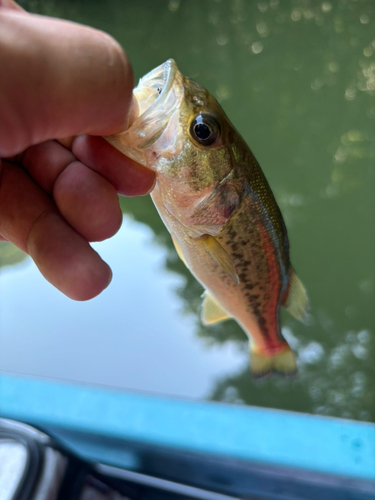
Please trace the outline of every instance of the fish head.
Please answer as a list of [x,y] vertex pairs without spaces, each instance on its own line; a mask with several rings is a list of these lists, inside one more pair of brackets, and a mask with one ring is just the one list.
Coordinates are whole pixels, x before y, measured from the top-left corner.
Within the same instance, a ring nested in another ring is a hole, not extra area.
[[231,129],[231,125],[219,104],[205,88],[180,73],[174,60],[170,59],[142,77],[133,92],[134,100],[138,109],[137,117],[126,131],[106,138],[112,145],[129,157],[156,172],[158,179],[168,184],[169,188],[182,195],[189,196],[188,204],[192,202],[191,196],[196,197],[197,201],[208,194],[230,171],[233,166],[229,146]]

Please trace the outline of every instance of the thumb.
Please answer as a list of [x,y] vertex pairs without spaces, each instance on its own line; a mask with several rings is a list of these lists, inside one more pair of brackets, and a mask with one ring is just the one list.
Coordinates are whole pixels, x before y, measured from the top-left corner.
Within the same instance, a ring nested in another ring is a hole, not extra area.
[[17,10],[24,12],[24,9],[13,0],[0,0],[0,7]]
[[0,52],[1,68],[0,91],[0,157],[8,157],[19,153],[31,145],[50,139],[82,134],[103,135],[112,134],[120,130],[126,121],[130,106],[133,83],[131,66],[124,52],[118,43],[108,35],[97,30],[69,22],[31,14],[17,10],[0,8]]

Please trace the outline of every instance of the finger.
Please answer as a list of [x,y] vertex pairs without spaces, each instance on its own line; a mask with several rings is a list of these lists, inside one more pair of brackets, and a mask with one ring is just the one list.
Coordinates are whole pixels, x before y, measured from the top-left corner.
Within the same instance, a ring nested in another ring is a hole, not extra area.
[[68,137],[57,139],[57,143],[58,142],[65,147],[65,148],[70,149],[72,148],[72,144],[75,138],[74,136],[70,136]]
[[33,224],[43,213],[57,210],[51,199],[39,189],[22,169],[10,163],[3,161],[0,166],[0,233],[6,238],[11,241],[22,250],[27,252],[27,238]]
[[3,161],[0,166],[0,234],[31,256],[46,279],[68,296],[77,300],[87,300],[97,295],[109,284],[112,275],[109,267],[90,246],[87,241],[66,223],[58,213],[53,202],[31,179],[19,166]]
[[34,224],[28,238],[28,247],[29,253],[45,278],[57,288],[70,298],[81,301],[90,299],[101,293],[109,284],[112,278],[112,273],[110,268],[90,246],[86,240],[72,229],[56,212],[50,212],[39,218]]
[[120,227],[122,222],[122,215],[117,194],[113,186],[102,177],[81,163],[77,161],[68,166],[58,178],[54,186],[53,193],[53,198],[60,212],[67,221],[85,238],[89,241],[101,241],[116,234]]
[[21,154],[11,159],[22,165],[24,169],[28,171],[31,176],[43,190],[52,195],[54,185],[57,179],[68,165],[76,161],[76,158],[71,151],[55,141],[51,140],[30,147]]
[[155,173],[149,169],[133,161],[111,146],[107,141],[100,137],[86,136],[78,136],[73,142],[72,151],[77,158],[104,177],[112,184],[118,193],[127,196],[135,196],[148,194],[153,189],[155,182]]
[[16,10],[23,11],[25,10],[15,2],[12,0],[0,0],[0,7]]
[[102,135],[115,133],[125,126],[130,105],[133,84],[131,67],[120,45],[105,33],[69,22],[7,9],[0,9],[0,55],[2,70],[0,82],[0,156],[13,156],[31,145],[53,138],[62,138],[83,133]]
[[29,173],[32,177],[48,194],[52,195],[58,209],[68,223],[88,241],[100,241],[114,235],[118,230],[122,221],[122,215],[116,191],[108,181],[81,163],[76,161],[75,155],[56,141],[48,141],[29,148],[16,158]]

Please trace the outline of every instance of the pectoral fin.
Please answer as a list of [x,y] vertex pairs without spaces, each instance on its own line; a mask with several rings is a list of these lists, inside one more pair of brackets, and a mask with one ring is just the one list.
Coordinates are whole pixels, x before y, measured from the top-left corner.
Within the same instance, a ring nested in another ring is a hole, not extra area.
[[202,311],[201,315],[201,319],[203,324],[208,325],[212,324],[229,319],[231,319],[231,317],[218,303],[208,291],[205,291],[203,295]]
[[222,246],[213,236],[207,234],[203,235],[196,240],[203,244],[206,250],[213,258],[222,268],[229,277],[237,284],[239,284],[239,278],[236,271],[234,264],[231,258],[226,251]]
[[308,300],[306,292],[304,287],[302,283],[298,277],[295,271],[292,269],[288,294],[285,301],[283,305],[292,316],[293,316],[298,320],[303,322],[307,319],[308,304]]
[[175,247],[177,253],[179,257],[184,263],[186,265],[187,265],[183,254],[181,249],[179,245],[173,237],[172,235],[172,240]]

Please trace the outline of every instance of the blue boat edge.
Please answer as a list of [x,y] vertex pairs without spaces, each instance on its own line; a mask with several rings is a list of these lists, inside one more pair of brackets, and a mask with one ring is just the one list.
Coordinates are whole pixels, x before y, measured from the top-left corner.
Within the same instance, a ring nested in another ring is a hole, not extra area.
[[[90,446],[70,436],[82,434],[105,436],[109,439],[125,440],[145,445],[166,447],[177,450],[248,461],[259,464],[338,476],[352,480],[375,482],[375,424],[263,408],[197,401],[129,392],[121,390],[42,379],[5,373],[0,373],[0,416],[29,423],[38,427],[54,429],[71,446],[75,447],[75,452],[97,461],[105,457],[101,455],[100,447]],[[112,453],[111,464],[135,469],[131,454],[127,457],[122,452],[120,458]]]

